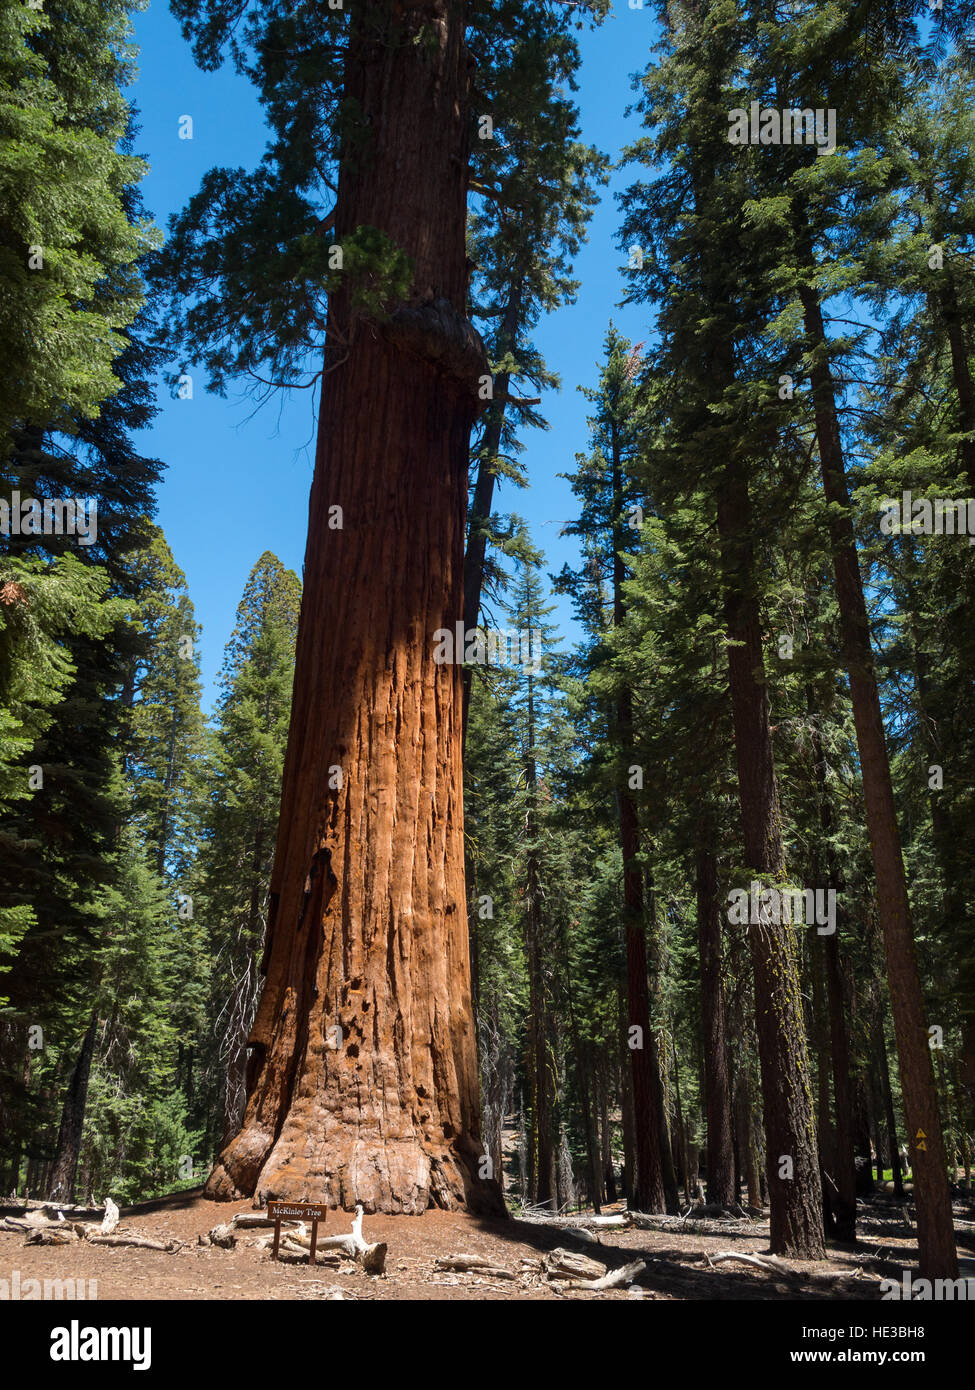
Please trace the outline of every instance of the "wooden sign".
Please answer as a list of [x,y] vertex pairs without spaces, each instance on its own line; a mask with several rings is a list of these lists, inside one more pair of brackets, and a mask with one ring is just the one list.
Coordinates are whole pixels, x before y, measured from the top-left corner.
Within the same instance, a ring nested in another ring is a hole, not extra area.
[[282,1220],[311,1220],[310,1253],[310,1264],[315,1265],[318,1230],[318,1222],[326,1220],[328,1209],[326,1204],[318,1203],[288,1202],[281,1200],[270,1200],[268,1204],[268,1214],[274,1221],[274,1235],[272,1258],[277,1260],[278,1256]]

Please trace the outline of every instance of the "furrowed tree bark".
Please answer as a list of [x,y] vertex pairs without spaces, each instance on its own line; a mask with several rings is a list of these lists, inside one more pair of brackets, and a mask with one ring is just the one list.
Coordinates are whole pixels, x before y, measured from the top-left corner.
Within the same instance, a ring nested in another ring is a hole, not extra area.
[[726,1027],[722,977],[721,919],[718,897],[717,865],[711,847],[711,826],[707,823],[699,829],[700,841],[697,853],[696,879],[698,935],[700,961],[707,1149],[707,1202],[732,1206],[736,1201],[730,1094],[726,1046]]
[[327,322],[334,342],[324,375],[292,701],[261,999],[249,1040],[248,1099],[242,1130],[223,1151],[206,1189],[211,1197],[314,1199],[347,1209],[415,1213],[433,1205],[502,1212],[498,1183],[477,1175],[482,1152],[464,889],[460,664],[433,661],[436,630],[453,628],[462,611],[467,458],[485,352],[466,318],[465,236],[469,106],[463,6],[450,0],[394,1],[350,13],[346,103],[359,125],[342,148],[334,233],[336,244],[358,227],[377,228],[412,258],[410,298],[379,319],[356,318],[347,288],[331,295]]
[[811,377],[816,425],[845,660],[849,678],[880,919],[883,935],[917,1210],[920,1274],[928,1279],[957,1277],[957,1259],[938,1099],[928,1043],[925,1014],[879,694],[874,669],[868,616],[856,547],[826,334],[817,293],[808,284],[800,289],[807,345],[812,355]]
[[[754,979],[756,1026],[761,1074],[772,1253],[800,1258],[822,1258],[824,1251],[821,1187],[800,984],[792,926],[765,920],[746,927]],[[717,510],[722,557],[730,685],[745,863],[764,882],[783,880],[785,868],[778,794],[773,757],[759,605],[756,591],[750,502],[747,481],[736,459],[726,465]]]

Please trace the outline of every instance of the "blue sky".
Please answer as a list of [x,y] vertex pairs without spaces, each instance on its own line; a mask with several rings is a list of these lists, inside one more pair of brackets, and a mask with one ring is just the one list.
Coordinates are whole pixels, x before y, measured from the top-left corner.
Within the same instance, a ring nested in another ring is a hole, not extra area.
[[[194,380],[193,400],[174,401],[160,385],[160,412],[139,446],[168,465],[159,493],[158,519],[185,574],[202,630],[202,664],[208,702],[247,576],[258,556],[267,548],[300,574],[314,453],[313,403],[308,392],[268,403],[259,412],[243,394],[222,399],[207,394],[201,376]],[[632,171],[615,173],[590,224],[589,239],[574,268],[581,285],[577,301],[541,322],[534,338],[550,368],[561,376],[562,390],[545,394],[541,408],[552,428],[525,434],[525,461],[531,486],[525,491],[503,486],[495,506],[524,515],[552,573],[577,557],[576,541],[559,535],[560,524],[574,515],[576,506],[567,482],[559,478],[586,444],[586,403],[576,386],[594,384],[602,342],[610,317],[634,341],[647,337],[645,308],[620,308],[622,256],[614,242],[620,216],[612,194],[632,179]],[[136,147],[152,166],[143,186],[146,204],[160,226],[196,192],[202,175],[214,165],[254,167],[264,150],[265,132],[260,108],[250,85],[227,68],[211,74],[198,70],[165,1],[155,0],[134,21],[140,50],[139,77],[130,94],[138,107],[141,131]],[[583,58],[578,91],[582,137],[615,158],[639,128],[635,118],[623,119],[632,95],[629,75],[645,66],[655,30],[652,12],[617,2],[600,30],[580,35]],[[564,600],[558,598],[552,618],[570,642],[578,634]],[[193,122],[193,140],[179,139],[180,118],[189,115]]]

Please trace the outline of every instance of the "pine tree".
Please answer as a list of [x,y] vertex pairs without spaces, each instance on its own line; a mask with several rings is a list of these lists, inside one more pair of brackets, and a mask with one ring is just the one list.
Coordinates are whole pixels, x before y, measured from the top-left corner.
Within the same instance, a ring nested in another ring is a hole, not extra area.
[[142,649],[126,679],[125,700],[128,709],[125,772],[132,790],[131,815],[140,832],[154,870],[160,878],[170,875],[176,883],[187,880],[195,841],[197,792],[203,736],[198,643],[199,630],[184,578],[161,531],[155,530],[149,545],[133,557],[137,585],[143,596],[138,615]]
[[206,771],[207,802],[193,881],[199,885],[200,917],[205,921],[212,963],[207,1014],[209,1022],[208,1065],[215,1142],[221,1148],[239,1131],[245,1100],[246,1043],[257,1002],[261,956],[268,914],[268,888],[276,831],[294,665],[294,649],[300,603],[300,581],[269,552],[264,552],[249,574],[221,675],[221,693]]
[[[517,436],[522,425],[545,426],[534,407],[539,399],[516,395],[513,388],[524,382],[536,389],[558,385],[528,337],[539,317],[573,300],[577,284],[569,277],[600,182],[605,181],[605,157],[578,141],[577,111],[569,96],[580,57],[566,19],[555,24],[549,7],[508,6],[503,24],[514,35],[499,53],[497,23],[470,40],[478,67],[477,97],[493,124],[493,139],[474,142],[472,189],[478,201],[470,220],[469,254],[473,262],[472,316],[481,326],[493,372],[489,399],[472,452],[476,465],[469,508],[464,590],[464,621],[467,631],[478,625],[482,598],[494,588],[488,546],[500,546],[510,554],[511,531],[492,512],[495,485],[499,477],[524,486],[524,473],[516,458],[523,447]],[[468,667],[464,675],[465,711],[469,702],[472,674]]]
[[146,219],[129,217],[126,197],[145,172],[145,165],[120,146],[128,130],[129,108],[121,90],[132,78],[131,4],[108,0],[63,0],[56,17],[14,0],[4,0],[0,8],[0,148],[0,185],[3,210],[0,220],[0,276],[6,289],[0,299],[3,386],[0,392],[0,459],[4,464],[18,430],[37,425],[70,429],[74,419],[97,415],[101,402],[120,388],[112,366],[127,344],[123,334],[142,306],[142,283],[135,263],[155,242]]
[[[676,1210],[677,1194],[663,1114],[660,1069],[650,1013],[643,874],[638,799],[632,793],[636,776],[642,781],[642,771],[634,761],[633,689],[626,673],[616,673],[605,693],[608,722],[608,752],[613,761],[618,828],[623,864],[623,890],[627,963],[627,1036],[632,1065],[637,1152],[633,1202],[642,1211]],[[643,512],[633,475],[643,419],[635,382],[640,354],[610,326],[598,389],[583,391],[595,408],[590,421],[592,454],[580,459],[572,487],[584,502],[581,517],[566,529],[582,536],[589,556],[586,575],[574,577],[563,571],[561,584],[579,593],[581,583],[594,578],[607,584],[606,608],[591,636],[596,646],[591,663],[595,671],[607,662],[603,638],[626,620],[626,547]]]
[[[836,376],[859,346],[856,335],[831,335],[827,327],[830,300],[867,279],[855,243],[838,227],[845,205],[856,198],[870,198],[884,175],[872,143],[900,105],[904,66],[897,58],[900,29],[880,23],[860,31],[836,8],[825,23],[799,15],[789,27],[788,42],[758,51],[752,61],[754,77],[783,92],[799,86],[813,107],[838,109],[841,85],[868,60],[872,80],[855,114],[847,111],[842,143],[848,148],[824,162],[809,148],[793,146],[776,151],[774,175],[766,156],[756,176],[761,197],[752,219],[786,231],[776,242],[788,259],[777,278],[782,336],[787,318],[801,314],[802,333],[792,337],[809,383],[845,664],[849,682],[897,1043],[908,1132],[918,1158],[914,1164],[921,1266],[927,1277],[954,1277],[957,1265],[936,1084],[930,1054],[912,918],[866,599],[852,511],[847,459],[849,431],[844,429],[842,387]],[[820,247],[831,241],[830,261],[823,266]]]
[[[748,874],[772,883],[785,881],[786,861],[767,692],[756,549],[757,520],[753,477],[767,443],[767,430],[749,410],[748,378],[740,364],[741,309],[751,317],[760,308],[760,286],[752,288],[763,257],[758,238],[742,245],[742,205],[748,192],[726,136],[730,88],[734,84],[741,34],[735,7],[719,4],[703,10],[680,9],[666,35],[666,60],[645,76],[642,109],[659,136],[635,145],[632,156],[671,155],[670,167],[651,192],[637,184],[624,195],[624,241],[655,249],[642,273],[634,266],[634,297],[658,296],[663,347],[657,364],[682,382],[669,412],[680,443],[680,473],[671,483],[675,504],[702,477],[711,491],[717,530],[745,865]],[[747,930],[755,985],[755,1014],[761,1064],[773,1251],[814,1258],[823,1252],[822,1216],[811,1090],[796,952],[790,927],[763,916]]]

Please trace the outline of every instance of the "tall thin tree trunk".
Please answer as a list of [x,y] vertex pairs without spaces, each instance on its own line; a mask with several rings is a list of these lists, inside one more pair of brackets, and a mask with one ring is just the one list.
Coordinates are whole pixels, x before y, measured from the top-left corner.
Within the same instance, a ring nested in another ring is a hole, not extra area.
[[89,1080],[97,1027],[97,1012],[93,1008],[64,1100],[54,1160],[51,1169],[48,1196],[70,1204],[74,1199],[76,1172],[80,1153],[87,1101]]
[[[534,676],[529,669],[527,676],[527,746],[525,760],[526,811],[525,827],[527,844],[525,933],[529,981],[529,1036],[532,1102],[534,1170],[533,1201],[558,1208],[556,1141],[556,1089],[553,1062],[554,1040],[549,995],[547,951],[543,936],[542,892],[537,844],[538,831],[537,808],[537,768],[535,756],[536,722],[535,715]],[[529,627],[529,650],[531,646],[531,631]]]
[[811,985],[810,1020],[816,1073],[817,1095],[816,1115],[817,1121],[817,1139],[822,1180],[824,1229],[827,1236],[833,1236],[836,1230],[835,1203],[834,1196],[838,1188],[834,1177],[836,1166],[836,1146],[830,1098],[829,1031],[825,994],[824,964],[813,926],[809,931],[809,974]]
[[634,1183],[636,1164],[635,1128],[632,1087],[632,1073],[626,1037],[626,1006],[625,983],[620,984],[617,999],[621,1044],[619,1080],[623,1147],[622,1185],[624,1198],[628,1206],[634,1199]]
[[[658,1145],[661,1158],[661,1170],[666,1210],[671,1214],[680,1210],[674,1157],[664,1087],[666,1068],[660,1055],[656,1031],[651,1028],[650,1039],[650,1075],[657,1116]],[[644,894],[651,1012],[663,1013],[661,983],[662,965],[660,957],[660,942],[657,917],[657,898],[653,874],[648,870],[644,879]]]
[[763,1206],[758,1164],[754,1139],[754,1123],[752,1107],[751,1084],[744,1069],[739,1075],[736,1106],[738,1147],[749,1204],[758,1209]]
[[807,345],[813,355],[811,373],[816,426],[845,659],[848,673],[859,754],[880,921],[882,927],[909,1145],[912,1152],[921,1276],[929,1279],[957,1277],[957,1259],[938,1100],[927,1037],[925,1014],[879,694],[874,669],[868,617],[853,526],[825,327],[817,294],[808,284],[800,289]]
[[903,1174],[897,1133],[886,1041],[882,1018],[877,1025],[877,1054],[880,1065],[880,1081],[891,1160],[893,1188],[895,1197],[900,1201],[904,1201]]
[[696,871],[697,913],[701,984],[705,1104],[707,1143],[707,1201],[711,1203],[730,1206],[736,1202],[724,998],[722,981],[721,915],[718,894],[717,865],[711,845],[711,826],[703,823],[699,830]]
[[[627,1023],[636,1128],[636,1171],[633,1196],[635,1209],[647,1212],[664,1212],[666,1204],[662,1170],[660,1112],[660,1073],[651,1023],[642,869],[638,861],[640,845],[638,812],[624,773],[617,792],[620,843],[623,862],[623,886],[628,1018]],[[622,519],[622,463],[615,424],[612,428],[611,459],[613,507],[613,627],[621,627],[625,619]],[[632,694],[625,681],[617,692],[615,715],[615,735],[623,769],[629,766],[633,744]]]
[[[486,527],[490,519],[511,374],[501,370],[492,382],[493,399],[487,409],[477,473],[468,521],[468,534],[464,565],[464,602],[463,617],[465,632],[476,628],[480,612],[487,541]],[[522,269],[519,265],[513,273],[509,294],[497,336],[496,356],[502,359],[514,346],[520,321],[524,286]],[[463,672],[463,729],[466,736],[473,671],[466,665]]]
[[[765,913],[761,922],[748,924],[747,930],[755,987],[755,1015],[761,1073],[772,1252],[799,1258],[820,1258],[824,1253],[821,1188],[796,948],[791,925],[768,920]],[[752,536],[753,530],[747,480],[738,459],[727,463],[717,509],[723,568],[729,673],[745,863],[749,870],[767,881],[784,879],[785,869],[778,792],[774,765]]]
[[[835,1126],[833,1130],[833,1211],[837,1238],[845,1242],[856,1239],[856,1170],[853,1139],[853,1106],[844,981],[839,949],[839,933],[847,929],[849,917],[844,900],[845,884],[832,847],[834,821],[826,779],[826,764],[819,729],[813,719],[811,742],[814,761],[823,849],[821,857],[829,887],[837,892],[836,930],[824,937],[813,935],[813,945],[821,941],[826,975]],[[807,686],[807,708],[812,716],[816,713],[812,686]]]

